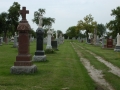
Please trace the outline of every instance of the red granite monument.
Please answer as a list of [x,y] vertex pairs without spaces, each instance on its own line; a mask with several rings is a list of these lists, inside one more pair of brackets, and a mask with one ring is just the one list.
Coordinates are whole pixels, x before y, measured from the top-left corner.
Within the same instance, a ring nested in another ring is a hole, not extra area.
[[113,39],[107,39],[107,48],[113,48]]
[[19,43],[18,51],[18,55],[16,57],[16,61],[14,62],[14,66],[11,67],[11,73],[16,74],[28,73],[26,74],[30,73],[33,73],[37,71],[37,68],[35,64],[34,66],[31,60],[31,55],[28,53],[30,52],[29,49],[29,36],[30,26],[27,20],[26,19],[26,14],[30,13],[28,12],[30,11],[26,10],[26,7],[23,7],[22,10],[21,9],[19,13],[21,14],[22,18],[22,19],[19,24],[17,28],[17,29],[19,33],[18,43]]

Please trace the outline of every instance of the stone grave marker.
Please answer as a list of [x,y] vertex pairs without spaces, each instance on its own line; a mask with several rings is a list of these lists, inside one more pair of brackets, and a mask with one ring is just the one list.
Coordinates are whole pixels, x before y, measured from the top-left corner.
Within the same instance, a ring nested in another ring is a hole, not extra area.
[[0,36],[0,47],[2,45],[2,41]]
[[13,46],[14,48],[18,47],[18,37],[15,31],[14,42]]
[[118,32],[117,37],[117,43],[115,47],[114,51],[120,51],[120,36]]
[[25,73],[26,74],[35,73],[37,70],[37,68],[35,64],[34,66],[31,60],[31,55],[28,53],[30,53],[29,48],[29,36],[30,26],[27,21],[26,18],[26,14],[30,13],[28,12],[30,11],[26,10],[26,7],[23,7],[22,10],[21,9],[19,13],[21,14],[22,18],[22,19],[19,24],[17,28],[17,29],[19,33],[19,41],[18,39],[19,44],[18,51],[18,55],[16,57],[16,61],[14,62],[14,66],[11,67],[11,73],[16,74],[21,74]]
[[36,37],[37,35],[36,40],[36,51],[34,56],[33,57],[33,61],[46,61],[46,57],[45,53],[43,49],[43,41],[44,35],[44,31],[42,27],[42,21],[43,23],[42,19],[43,17],[41,14],[39,17],[39,25],[36,31]]
[[47,32],[47,42],[46,49],[52,49],[51,42],[52,37],[51,39],[52,32],[51,29],[50,31],[51,26],[49,26],[49,30]]
[[111,38],[107,39],[107,46],[106,44],[107,48],[113,48],[113,40],[111,36],[109,37]]

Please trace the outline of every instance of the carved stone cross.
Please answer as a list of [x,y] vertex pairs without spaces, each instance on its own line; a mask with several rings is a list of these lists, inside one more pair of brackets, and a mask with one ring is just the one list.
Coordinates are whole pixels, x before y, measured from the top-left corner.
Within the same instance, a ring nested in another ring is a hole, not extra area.
[[20,10],[20,13],[22,17],[22,20],[26,20],[26,14],[29,14],[29,10],[26,10],[26,7],[22,7],[22,10]]

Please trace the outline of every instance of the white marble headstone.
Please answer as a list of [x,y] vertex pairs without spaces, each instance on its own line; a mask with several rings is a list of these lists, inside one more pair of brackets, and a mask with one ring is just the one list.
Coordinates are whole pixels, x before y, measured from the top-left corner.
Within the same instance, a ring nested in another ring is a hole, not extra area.
[[120,46],[120,36],[118,32],[117,37],[117,42],[116,46]]

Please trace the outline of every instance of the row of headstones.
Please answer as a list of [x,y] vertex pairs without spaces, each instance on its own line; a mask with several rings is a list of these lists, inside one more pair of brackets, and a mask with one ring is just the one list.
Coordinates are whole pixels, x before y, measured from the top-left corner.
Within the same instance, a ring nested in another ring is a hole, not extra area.
[[[42,16],[40,13],[39,18],[39,23],[38,27],[36,31],[36,50],[34,56],[33,56],[31,61],[31,57],[30,53],[29,46],[30,40],[29,42],[29,37],[28,33],[29,35],[30,26],[27,20],[26,19],[26,14],[30,12],[27,9],[26,11],[26,7],[23,7],[22,10],[21,9],[19,13],[22,15],[22,20],[20,22],[17,28],[17,29],[19,33],[19,40],[18,55],[16,57],[16,61],[14,62],[14,66],[11,67],[11,73],[15,74],[30,73],[35,73],[37,70],[37,66],[32,63],[34,61],[46,61],[46,57],[45,53],[43,49],[43,44],[44,30],[42,28]],[[50,28],[47,33],[48,34],[47,37],[47,42],[46,49],[52,49],[51,44],[51,40],[52,36],[51,38],[52,32],[51,34]],[[60,37],[60,42],[61,40],[63,44],[63,40],[64,41],[62,37]]]
[[[6,43],[11,42],[13,42],[13,47],[16,47],[14,48],[18,47],[18,37],[19,37],[16,33],[14,37],[12,35],[11,39],[7,38],[6,42],[7,41]],[[0,37],[0,46],[4,43],[3,38],[4,37]],[[32,38],[30,34],[30,42],[32,42],[36,39],[33,37]]]
[[87,44],[92,44],[100,46],[100,44],[102,48],[114,48],[114,51],[120,51],[120,37],[119,32],[116,37],[116,39],[112,39],[111,35],[108,39],[106,39],[103,37],[99,38],[98,35],[96,39],[94,38],[89,38],[89,40],[85,42],[89,43]]
[[[54,38],[52,35],[51,38],[51,43],[53,41],[57,41],[58,45],[61,44],[65,43],[64,42],[64,37],[60,36],[59,38]],[[43,41],[45,45],[46,44],[47,44],[48,39],[48,35],[47,37],[45,37]],[[49,36],[49,38],[50,38],[50,37]]]
[[[110,39],[105,39],[105,37],[100,37],[99,39],[99,36],[96,36],[96,38],[92,38],[92,35],[90,34],[88,34],[89,36],[87,41],[87,38],[82,38],[78,37],[77,40],[80,42],[86,42],[88,44],[93,44],[99,46],[101,46],[103,48],[115,48],[114,51],[120,51],[120,36],[118,32],[117,37],[116,39],[112,39],[111,35],[109,38]],[[74,38],[73,36],[72,40],[76,40],[75,36]],[[68,39],[69,39],[69,38],[68,37]]]

